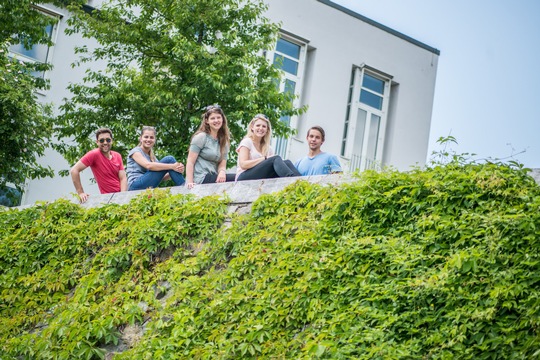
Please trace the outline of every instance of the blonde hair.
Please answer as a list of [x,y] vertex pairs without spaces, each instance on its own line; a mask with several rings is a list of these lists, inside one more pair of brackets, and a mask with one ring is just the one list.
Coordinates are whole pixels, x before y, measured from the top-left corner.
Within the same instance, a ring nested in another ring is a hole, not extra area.
[[[150,126],[143,126],[141,130],[140,139],[139,137],[139,142],[138,146],[141,147],[142,145],[142,137],[145,131],[151,131],[155,134],[153,135],[156,136],[156,131],[154,127]],[[152,162],[156,162],[157,160],[154,153],[153,148],[151,148],[150,151],[149,155]]]
[[248,125],[247,132],[245,138],[249,138],[253,141],[254,137],[253,127],[256,121],[261,120],[265,121],[267,125],[267,132],[261,140],[260,147],[261,145],[261,155],[267,156],[269,151],[272,134],[271,124],[268,118],[263,114],[257,114],[250,122]]
[[218,141],[220,148],[221,158],[224,159],[226,149],[230,143],[230,132],[227,123],[227,119],[223,111],[219,105],[210,105],[205,108],[205,111],[202,116],[202,120],[201,124],[198,129],[193,136],[194,136],[202,132],[209,134],[211,133],[210,126],[208,122],[209,116],[214,113],[222,115],[223,122],[221,127],[218,131]]

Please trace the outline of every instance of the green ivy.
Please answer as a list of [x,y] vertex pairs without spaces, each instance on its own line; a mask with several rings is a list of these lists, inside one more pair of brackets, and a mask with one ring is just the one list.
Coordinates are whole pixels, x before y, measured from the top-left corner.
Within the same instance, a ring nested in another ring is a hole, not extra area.
[[[9,357],[28,359],[101,359],[111,347],[120,343],[128,326],[139,326],[143,334],[127,350],[114,355],[114,359],[270,358],[387,359],[474,359],[534,358],[540,356],[540,190],[524,169],[498,164],[461,164],[454,162],[408,172],[365,172],[354,182],[331,187],[298,181],[276,194],[261,195],[247,215],[228,214],[227,199],[212,197],[196,199],[159,190],[144,193],[125,206],[113,205],[90,209],[62,201],[26,209],[0,212],[0,225],[7,230],[0,241],[0,350]],[[230,226],[222,226],[227,216],[231,218]]]

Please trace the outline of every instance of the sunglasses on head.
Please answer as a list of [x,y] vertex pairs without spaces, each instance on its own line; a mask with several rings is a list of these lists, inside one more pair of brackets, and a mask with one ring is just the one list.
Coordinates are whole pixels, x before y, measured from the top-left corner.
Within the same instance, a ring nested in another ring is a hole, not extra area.
[[268,117],[264,114],[256,114],[253,119],[255,120],[256,119],[261,118],[266,120],[269,121]]
[[205,112],[207,112],[214,109],[221,109],[220,105],[216,104],[212,104],[214,105],[209,105],[204,108]]
[[111,143],[112,141],[112,139],[110,138],[102,138],[97,141],[100,141],[98,142],[102,144],[106,141],[107,143]]

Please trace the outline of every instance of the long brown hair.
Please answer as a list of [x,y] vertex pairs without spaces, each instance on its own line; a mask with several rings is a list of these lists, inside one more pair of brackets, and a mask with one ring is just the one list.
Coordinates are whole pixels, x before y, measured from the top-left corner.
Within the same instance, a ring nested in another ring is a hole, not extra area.
[[194,136],[202,132],[209,134],[211,133],[210,126],[208,122],[209,116],[214,113],[222,115],[223,122],[221,127],[218,131],[218,141],[220,148],[221,158],[224,158],[226,149],[230,144],[230,133],[227,123],[228,125],[227,119],[223,111],[219,105],[210,105],[205,108],[205,111],[202,116],[202,121],[200,126],[193,136]]
[[272,134],[271,124],[269,120],[266,115],[262,114],[258,114],[249,122],[246,138],[254,139],[253,126],[257,120],[262,120],[266,122],[267,126],[267,132],[261,140],[261,155],[267,156],[269,151]]

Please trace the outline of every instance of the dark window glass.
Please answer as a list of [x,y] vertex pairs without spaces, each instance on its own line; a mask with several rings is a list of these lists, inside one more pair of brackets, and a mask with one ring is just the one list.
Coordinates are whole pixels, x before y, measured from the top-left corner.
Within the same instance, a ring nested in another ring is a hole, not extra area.
[[294,94],[295,90],[295,88],[296,82],[292,81],[293,80],[286,79],[285,84],[284,91],[285,93]]
[[369,89],[382,95],[384,94],[384,81],[383,81],[372,76],[367,74],[364,74],[363,80],[362,87]]
[[293,75],[297,75],[298,69],[298,62],[292,60],[288,58],[286,58],[281,55],[275,54],[274,59],[274,63],[276,67],[283,70],[284,71]]
[[361,90],[360,98],[360,102],[377,109],[382,110],[382,105],[383,99],[382,97],[372,93],[365,90]]
[[[43,44],[37,44],[33,45],[29,50],[25,48],[22,43],[10,46],[10,51],[27,57],[39,62],[43,63],[47,62],[48,54],[49,49],[47,45]],[[49,25],[45,28],[49,38],[52,38],[53,25]]]
[[347,107],[345,122],[344,124],[343,137],[341,149],[341,155],[343,156],[345,155],[345,151],[347,139],[348,132],[349,118],[351,106],[350,107],[350,103]]
[[296,59],[299,59],[300,53],[300,46],[280,38],[277,43],[276,50],[277,51],[281,53],[285,54]]
[[10,207],[19,206],[21,202],[22,194],[21,192],[14,188],[6,186],[2,186],[4,187],[0,187],[0,206],[5,206]]

